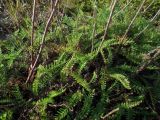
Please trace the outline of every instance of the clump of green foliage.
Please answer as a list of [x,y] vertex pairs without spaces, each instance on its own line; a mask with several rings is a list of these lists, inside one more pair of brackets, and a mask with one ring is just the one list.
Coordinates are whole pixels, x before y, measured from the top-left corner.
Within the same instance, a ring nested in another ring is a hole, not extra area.
[[[98,120],[103,119],[124,120],[133,120],[137,118],[142,119],[158,119],[160,108],[160,35],[158,21],[159,23],[159,17],[151,21],[152,17],[157,14],[157,9],[147,17],[142,10],[141,10],[125,37],[124,35],[135,14],[137,13],[137,9],[142,1],[131,2],[121,1],[117,2],[106,37],[104,34],[105,26],[111,12],[111,6],[112,1],[98,0],[93,1],[85,0],[80,0],[73,2],[70,7],[70,1],[59,3],[57,7],[57,11],[51,24],[45,40],[42,53],[34,71],[31,80],[26,83],[30,64],[30,51],[34,52],[34,57],[38,54],[38,50],[41,38],[43,37],[43,31],[45,27],[46,18],[40,16],[46,15],[51,5],[42,0],[39,4],[37,18],[35,29],[34,45],[30,47],[31,28],[32,22],[29,15],[23,15],[23,20],[18,26],[17,30],[13,32],[9,40],[0,41],[0,114],[0,119],[5,120],[29,119],[38,120],[48,120],[52,119],[59,120],[68,120],[72,119],[81,120]],[[148,1],[143,7],[146,8],[152,1]],[[23,3],[24,1],[20,4],[31,5],[33,2]],[[153,5],[156,7],[159,3],[157,0]],[[143,29],[147,26],[147,29]],[[17,21],[15,25],[17,26]]]

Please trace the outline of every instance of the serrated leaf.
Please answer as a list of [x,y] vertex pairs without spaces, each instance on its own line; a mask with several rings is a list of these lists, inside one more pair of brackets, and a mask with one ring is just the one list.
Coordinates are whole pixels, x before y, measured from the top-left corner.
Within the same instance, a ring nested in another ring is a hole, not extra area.
[[130,84],[130,83],[127,77],[121,74],[111,74],[110,77],[111,77],[118,81],[127,89],[131,89]]

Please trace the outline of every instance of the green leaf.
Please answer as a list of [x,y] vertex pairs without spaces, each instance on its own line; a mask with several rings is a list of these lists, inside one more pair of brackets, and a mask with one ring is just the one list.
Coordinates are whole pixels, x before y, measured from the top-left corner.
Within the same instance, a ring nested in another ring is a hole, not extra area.
[[74,73],[75,74],[71,74],[71,75],[75,80],[78,84],[79,84],[85,89],[88,91],[91,91],[90,87],[87,81],[84,79],[79,75]]
[[110,77],[111,77],[118,81],[127,89],[131,89],[130,84],[130,82],[127,77],[121,74],[111,74]]

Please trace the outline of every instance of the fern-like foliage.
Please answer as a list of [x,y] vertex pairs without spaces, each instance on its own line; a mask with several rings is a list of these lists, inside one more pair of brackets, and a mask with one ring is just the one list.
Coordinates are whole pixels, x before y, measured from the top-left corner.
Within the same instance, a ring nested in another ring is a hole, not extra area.
[[[147,0],[142,9],[139,13],[132,25],[129,26],[133,18],[141,1],[139,0],[130,1],[122,0],[117,3],[113,12],[112,20],[109,23],[106,37],[104,35],[106,22],[112,9],[112,1],[97,0],[93,1],[85,0],[66,0],[59,2],[58,9],[51,24],[52,29],[48,29],[48,33],[44,42],[43,48],[33,73],[32,80],[26,83],[30,61],[30,52],[33,51],[33,57],[36,57],[43,31],[47,13],[46,10],[50,9],[48,1],[39,0],[36,11],[35,32],[33,47],[29,46],[30,35],[31,19],[25,16],[23,21],[8,41],[0,41],[0,119],[5,120],[17,119],[68,120],[99,120],[103,119],[120,120],[133,120],[137,118],[142,119],[158,119],[160,108],[160,89],[159,48],[160,44],[159,40],[160,36],[159,32],[158,15],[152,22],[153,12],[150,19],[145,15],[145,10],[151,1]],[[31,3],[22,0],[17,2],[24,3],[24,7],[31,6]],[[154,4],[156,11],[159,4],[156,0]],[[128,27],[131,27],[125,37],[125,32]],[[103,39],[103,43],[100,50],[99,48]],[[144,30],[147,25],[148,27]]]
[[61,120],[65,118],[69,115],[69,112],[71,114],[72,109],[76,106],[78,102],[80,102],[83,96],[83,94],[79,91],[78,91],[72,95],[69,99],[65,107],[64,108],[60,108],[57,115],[55,117],[56,120]]
[[124,75],[120,74],[111,74],[110,76],[121,83],[126,89],[131,89],[130,84],[130,83],[126,77]]
[[[66,90],[62,89],[58,91],[54,91],[54,90],[49,92],[47,97],[39,99],[35,104],[33,108],[36,112],[37,115],[38,113],[40,118],[41,116],[41,119],[46,119],[47,118],[47,114],[46,109],[49,103],[50,104],[54,104],[54,97],[61,95],[64,91],[65,93],[65,91]],[[31,118],[35,118],[35,116],[31,116]]]

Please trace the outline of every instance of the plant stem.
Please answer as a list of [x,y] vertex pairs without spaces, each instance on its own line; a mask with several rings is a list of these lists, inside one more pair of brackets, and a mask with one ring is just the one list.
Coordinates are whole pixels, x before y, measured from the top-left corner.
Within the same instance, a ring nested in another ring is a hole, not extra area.
[[156,58],[160,56],[160,46],[157,47],[157,48],[151,51],[147,54],[146,55],[146,56],[148,59],[142,63],[142,64],[138,69],[136,72],[137,74],[141,72],[147,67],[148,67],[149,64],[155,61]]
[[145,12],[151,7],[149,6],[153,6],[152,5],[155,1],[156,0],[152,0],[152,1],[148,6],[143,12]]
[[133,1],[131,0],[122,8],[122,9],[113,15],[113,17],[117,16],[120,12],[123,12],[126,7],[127,9],[127,6]]
[[34,0],[33,5],[32,18],[32,26],[31,39],[31,44],[30,42],[31,46],[31,66],[30,66],[32,70],[34,60],[33,55],[33,46],[34,34],[34,30],[35,16],[35,12],[36,4],[36,0]]
[[30,71],[26,81],[27,84],[30,79],[34,71],[40,56],[43,49],[45,39],[49,26],[54,13],[55,13],[55,10],[57,6],[59,0],[56,0],[53,8],[49,18],[48,19],[47,23],[46,24],[46,25],[42,38],[39,50],[34,63],[32,68],[31,71]]
[[[134,38],[135,39],[143,33],[150,25],[149,23],[144,29],[137,34]],[[156,17],[160,15],[160,8],[150,21],[150,23],[153,22],[154,19],[156,19]]]
[[112,19],[113,13],[115,9],[116,4],[118,1],[119,0],[115,0],[111,8],[111,11],[106,25],[104,34],[101,42],[97,52],[99,52],[105,39],[107,35],[108,29]]
[[105,119],[111,115],[117,112],[118,110],[119,112],[119,108],[115,108],[117,109],[114,109],[105,115],[106,116],[104,116],[100,118]]
[[131,28],[131,27],[138,15],[143,6],[146,1],[147,0],[143,0],[138,10],[130,23],[127,29],[126,30],[126,31],[122,38],[122,41],[125,39],[128,33]]
[[91,52],[93,52],[94,46],[94,39],[96,31],[96,24],[97,10],[97,1],[95,0],[94,7],[93,15],[94,21],[93,29],[92,38],[92,45]]

